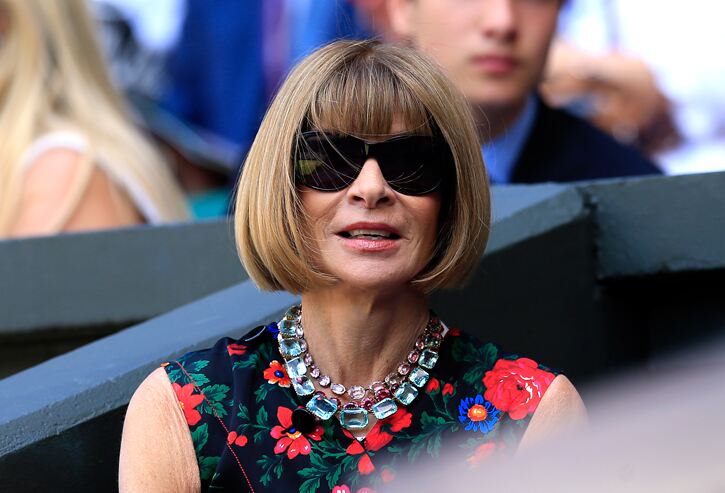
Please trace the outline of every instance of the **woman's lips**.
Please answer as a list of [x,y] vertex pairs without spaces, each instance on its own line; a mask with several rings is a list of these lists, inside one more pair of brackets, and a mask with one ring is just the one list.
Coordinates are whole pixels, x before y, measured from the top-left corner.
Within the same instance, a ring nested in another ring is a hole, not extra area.
[[346,248],[361,252],[386,252],[396,250],[399,246],[399,239],[383,238],[376,239],[366,238],[349,238],[338,236]]
[[495,55],[484,55],[471,58],[472,64],[478,69],[493,75],[504,75],[508,74],[517,68],[518,64],[516,59],[512,57]]

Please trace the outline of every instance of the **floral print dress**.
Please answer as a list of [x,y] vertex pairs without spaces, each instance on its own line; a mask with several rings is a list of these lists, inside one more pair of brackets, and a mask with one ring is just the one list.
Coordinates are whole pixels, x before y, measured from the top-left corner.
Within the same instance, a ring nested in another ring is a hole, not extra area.
[[449,331],[439,350],[440,357],[423,392],[407,407],[400,406],[395,414],[375,424],[362,441],[355,438],[334,418],[320,423],[306,434],[296,430],[292,422],[292,412],[306,403],[293,390],[277,346],[274,323],[254,330],[240,339],[222,338],[212,348],[186,354],[178,360],[163,364],[190,429],[200,472],[202,492],[281,491],[352,493],[372,492],[389,484],[393,489],[397,471],[412,464],[435,459],[444,454],[458,454],[473,467],[494,454],[510,454],[514,452],[537,406],[556,373],[530,359],[502,353],[493,343],[484,344],[454,328]]

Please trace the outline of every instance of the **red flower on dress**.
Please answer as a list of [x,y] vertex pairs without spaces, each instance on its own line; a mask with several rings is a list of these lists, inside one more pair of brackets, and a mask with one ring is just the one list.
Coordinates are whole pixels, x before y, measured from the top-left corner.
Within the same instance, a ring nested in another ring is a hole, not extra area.
[[236,343],[232,343],[228,345],[227,344],[227,349],[228,353],[230,356],[235,355],[242,355],[246,353],[247,347],[246,345]]
[[285,367],[276,360],[273,360],[267,369],[263,373],[264,378],[271,384],[277,384],[282,387],[290,387],[291,381],[288,375]]
[[443,388],[442,394],[445,395],[453,395],[454,393],[454,386],[450,383],[446,383]]
[[393,433],[396,433],[410,426],[412,422],[412,414],[403,408],[399,408],[394,414],[384,420],[383,421],[383,425],[388,425]]
[[440,385],[439,380],[435,378],[431,378],[427,384],[425,388],[425,392],[430,393],[436,392],[440,389]]
[[204,399],[203,395],[199,394],[193,395],[195,388],[193,383],[186,384],[183,387],[176,383],[172,383],[172,387],[177,397],[177,399],[186,419],[188,425],[191,426],[196,425],[201,419],[201,414],[195,409]]
[[346,430],[342,431],[353,440],[346,449],[346,453],[350,455],[361,455],[360,459],[357,466],[358,470],[361,475],[371,474],[375,469],[375,467],[370,456],[367,452],[375,452],[388,445],[393,438],[393,435],[384,429],[394,433],[398,432],[410,426],[412,422],[412,414],[401,407],[391,416],[381,421],[378,421],[368,433],[362,443]]
[[457,337],[461,335],[461,333],[460,329],[456,328],[451,328],[448,332],[447,336],[448,335],[452,337]]
[[[337,485],[333,487],[332,492],[333,493],[352,493],[350,489],[347,485],[343,484],[344,485],[337,486]],[[375,491],[369,488],[360,488],[362,489],[358,489],[356,493],[375,493]]]
[[235,445],[242,447],[246,445],[248,441],[247,437],[243,435],[238,435],[234,430],[228,434],[227,443],[230,445],[234,444]]
[[323,427],[319,423],[311,433],[304,434],[294,428],[292,421],[292,410],[281,406],[277,409],[277,417],[281,425],[277,425],[271,430],[270,435],[278,440],[274,448],[275,454],[280,454],[286,451],[289,459],[294,459],[298,454],[309,455],[311,448],[308,437],[316,441],[320,441],[324,432]]
[[492,442],[488,442],[480,445],[475,449],[474,454],[466,459],[470,466],[475,467],[479,465],[483,462],[493,454],[497,447],[496,443]]
[[490,402],[499,410],[508,412],[510,418],[516,420],[521,419],[534,412],[545,392],[556,376],[552,373],[539,369],[536,362],[528,358],[521,358],[514,360],[499,359],[491,370],[484,375],[483,382],[486,387],[484,398]]
[[383,468],[382,472],[381,473],[381,478],[384,483],[388,483],[394,480],[395,476],[395,474],[392,469],[388,468]]

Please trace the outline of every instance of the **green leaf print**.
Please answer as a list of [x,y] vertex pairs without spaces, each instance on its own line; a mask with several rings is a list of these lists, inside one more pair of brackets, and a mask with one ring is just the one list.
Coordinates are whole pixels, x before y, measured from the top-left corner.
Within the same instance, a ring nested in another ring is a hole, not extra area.
[[263,455],[257,460],[257,464],[263,469],[263,473],[260,477],[260,481],[264,486],[268,486],[272,480],[273,472],[277,479],[280,479],[283,471],[282,464],[285,454],[276,454],[271,456]]
[[247,407],[240,403],[238,407],[240,411],[236,415],[245,421],[249,421],[249,413]]
[[[477,364],[471,368],[465,373],[463,378],[465,382],[470,385],[474,385],[482,380],[486,369],[483,364]],[[478,391],[478,388],[475,389]]]
[[212,411],[212,407],[216,414],[221,418],[227,415],[227,411],[222,402],[226,398],[229,388],[227,385],[219,384],[214,384],[209,386],[208,386],[201,389],[206,398],[199,406],[200,413],[201,412],[209,414],[214,414]]
[[259,357],[257,353],[252,353],[248,358],[242,359],[237,361],[233,364],[232,369],[233,370],[248,368],[253,368],[257,366],[259,361]]
[[167,373],[169,379],[172,383],[176,383],[183,386],[189,383],[193,383],[197,386],[202,386],[208,383],[209,379],[205,375],[201,373],[194,373],[192,372],[187,375],[186,373],[179,368],[175,368]]
[[260,407],[256,417],[257,424],[266,426],[268,422],[268,414],[264,407]]
[[264,401],[265,400],[270,387],[271,386],[267,384],[263,384],[254,392],[255,396],[255,401],[256,403],[260,403]]
[[206,444],[208,439],[208,426],[206,422],[193,430],[191,434],[193,442],[195,446],[196,454],[199,455],[202,449]]
[[209,365],[209,361],[207,360],[198,360],[191,364],[189,370],[194,372],[198,372],[202,369]]
[[220,456],[215,456],[207,457],[199,456],[198,461],[200,472],[200,479],[203,481],[210,479],[215,471],[218,464],[220,460]]
[[319,477],[315,478],[311,478],[302,483],[299,489],[299,493],[312,493],[316,492],[319,487],[320,483],[320,478]]
[[420,422],[423,429],[424,430],[430,429],[432,427],[437,427],[446,425],[446,421],[443,417],[430,416],[427,412],[423,411],[421,414]]

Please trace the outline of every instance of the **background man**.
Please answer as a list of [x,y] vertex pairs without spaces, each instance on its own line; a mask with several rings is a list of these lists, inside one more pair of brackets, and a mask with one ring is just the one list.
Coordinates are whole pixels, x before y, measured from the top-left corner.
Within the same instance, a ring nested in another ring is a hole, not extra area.
[[388,16],[392,33],[430,55],[439,62],[467,97],[475,109],[483,145],[482,150],[493,183],[528,183],[546,181],[562,182],[660,173],[656,167],[632,148],[625,147],[581,119],[546,106],[537,95],[536,89],[542,77],[550,44],[555,33],[561,0],[388,0]]

